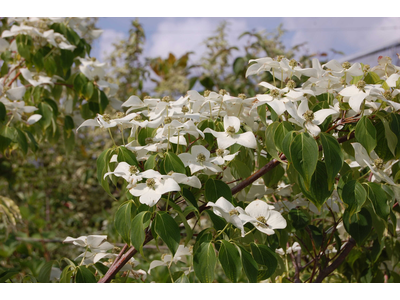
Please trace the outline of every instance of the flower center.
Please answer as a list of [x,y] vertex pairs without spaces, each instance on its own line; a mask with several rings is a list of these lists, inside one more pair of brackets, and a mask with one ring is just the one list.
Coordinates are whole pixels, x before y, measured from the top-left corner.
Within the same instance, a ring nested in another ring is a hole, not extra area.
[[296,86],[296,85],[295,81],[291,80],[288,81],[286,86],[290,89],[294,89]]
[[220,89],[219,92],[220,95],[225,95],[229,93],[224,89]]
[[246,95],[243,93],[242,93],[238,95],[238,98],[242,98],[240,99],[244,100],[246,99]]
[[198,157],[196,158],[198,162],[202,163],[206,160],[206,156],[202,153],[200,153],[196,156]]
[[229,133],[227,134],[231,136],[236,133],[235,128],[232,126],[228,126],[227,130],[226,128],[226,133]]
[[103,116],[103,120],[108,123],[110,122],[111,118],[108,114],[104,114]]
[[37,74],[36,73],[33,77],[34,80],[38,81],[39,79],[39,75]]
[[171,97],[167,96],[163,97],[161,101],[166,102],[170,102],[171,101]]
[[96,82],[99,81],[100,77],[99,79],[99,76],[96,75],[93,80]]
[[366,64],[368,65],[364,65],[363,70],[364,74],[365,73],[369,72],[370,68],[370,65]]
[[209,90],[205,90],[204,93],[204,97],[208,97],[210,93],[210,91]]
[[188,106],[183,105],[181,111],[182,113],[186,113],[190,110],[186,107]]
[[358,89],[362,90],[364,89],[366,85],[365,81],[361,80],[359,81],[358,81],[356,86],[357,86]]
[[172,118],[168,117],[167,116],[164,120],[165,125],[166,124],[170,124],[172,122]]
[[137,121],[141,121],[142,120],[142,116],[140,115],[138,115],[134,117],[134,120]]
[[278,55],[280,56],[277,56],[276,60],[279,62],[285,57],[282,55]]
[[280,96],[280,92],[276,89],[274,89],[270,91],[270,95],[274,98],[278,98]]
[[154,190],[155,188],[156,183],[154,179],[152,178],[150,178],[146,180],[146,183],[147,187],[148,187]]
[[124,113],[122,112],[117,112],[115,116],[116,118],[120,118],[124,117]]
[[289,66],[292,68],[296,67],[298,64],[296,60],[295,59],[291,59],[289,62]]
[[235,209],[231,209],[233,210],[229,211],[229,214],[230,216],[235,215],[239,215],[239,212]]
[[303,115],[304,119],[307,121],[312,121],[314,118],[314,112],[311,110],[306,111]]
[[375,165],[377,169],[382,170],[384,169],[384,165],[383,160],[384,159],[378,158],[374,160],[374,165]]
[[385,91],[383,95],[387,100],[392,100],[393,98],[391,92],[392,91],[387,90],[389,91]]
[[131,174],[136,174],[138,172],[138,168],[137,167],[133,165],[134,166],[130,166],[129,170]]
[[347,61],[343,63],[342,62],[342,67],[345,69],[349,69],[351,66],[351,64]]
[[257,226],[265,228],[268,227],[267,221],[264,216],[259,216],[257,219],[257,221],[261,222],[257,224]]
[[56,43],[59,44],[63,41],[61,37],[56,37],[55,40]]
[[225,151],[224,149],[217,149],[216,152],[217,156],[223,157],[223,155]]

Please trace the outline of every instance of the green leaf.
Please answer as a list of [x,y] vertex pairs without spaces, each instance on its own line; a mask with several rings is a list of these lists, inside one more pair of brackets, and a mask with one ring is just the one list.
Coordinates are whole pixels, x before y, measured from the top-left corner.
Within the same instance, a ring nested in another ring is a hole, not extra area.
[[130,165],[133,166],[133,165],[137,166],[139,165],[136,158],[135,154],[130,150],[125,147],[121,146],[119,147],[118,148],[118,155],[117,160],[118,158],[118,162],[125,162]]
[[325,166],[326,166],[327,175],[328,189],[331,190],[333,186],[336,181],[336,176],[341,169],[343,164],[344,156],[343,158],[343,153],[339,144],[335,138],[330,135],[326,133],[320,133],[320,137],[323,149]]
[[51,77],[56,74],[57,70],[57,65],[55,60],[53,56],[48,56],[48,57],[44,59],[44,68],[46,72],[46,74],[50,77]]
[[63,270],[60,277],[60,283],[70,283],[73,275],[72,267],[69,265],[67,265]]
[[319,210],[325,202],[331,195],[333,191],[333,186],[329,190],[327,179],[327,173],[325,163],[318,160],[316,169],[312,177],[309,190],[306,189],[303,179],[299,176],[298,184],[301,190],[306,197],[315,204]]
[[267,126],[266,119],[266,104],[264,104],[257,107],[257,112],[260,118],[260,119],[264,126]]
[[240,271],[241,266],[240,261],[240,256],[239,252],[236,247],[236,246],[225,240],[221,240],[221,245],[219,251],[218,258],[225,273],[228,278],[231,282],[236,283],[238,279]]
[[[400,115],[393,113],[391,116],[390,127],[392,131],[396,136],[397,137],[400,137]],[[397,160],[400,156],[400,138],[398,138],[397,144],[396,147],[396,152],[395,156]]]
[[232,196],[231,190],[227,184],[219,180],[209,178],[206,182],[205,185],[205,197],[206,201],[213,202],[215,203],[220,197],[223,197],[229,201],[231,200]]
[[316,168],[318,159],[318,147],[317,143],[312,136],[307,133],[301,133],[294,138],[290,146],[290,154],[293,164],[293,165],[296,170],[304,180],[305,185],[308,190],[309,188],[312,176]]
[[[37,151],[39,147],[34,137],[31,132],[25,130],[24,132],[27,134],[31,142],[30,144],[29,144],[32,151],[35,152]],[[2,144],[1,142],[0,144]]]
[[277,260],[274,252],[265,245],[260,245],[253,243],[250,244],[251,248],[251,251],[254,258],[257,263],[267,268],[267,270],[259,270],[258,277],[259,280],[264,280],[270,277],[275,271],[278,265],[278,261]]
[[291,131],[287,133],[282,142],[282,151],[285,155],[288,161],[292,161],[290,154],[290,147],[292,142],[297,134],[295,131]]
[[155,221],[154,228],[155,232],[156,232],[168,247],[174,256],[178,248],[180,241],[180,230],[174,219],[166,212],[157,212],[155,218],[154,223]]
[[239,179],[239,178],[244,179],[245,179],[251,175],[251,171],[247,164],[246,164],[237,158],[236,158],[229,163],[229,167],[231,168],[231,172],[234,178]]
[[38,278],[38,282],[43,283],[49,283],[50,281],[50,277],[51,269],[54,263],[54,261],[48,261],[50,262],[46,262],[41,268],[39,272]]
[[99,91],[100,95],[99,100],[99,106],[100,114],[103,114],[109,103],[109,100],[105,93],[103,91]]
[[380,184],[373,182],[368,182],[366,185],[368,198],[372,203],[375,211],[378,216],[387,222],[390,211],[390,208],[388,204],[388,199],[387,195],[383,189],[381,188]]
[[217,260],[216,254],[212,242],[204,242],[200,244],[200,245],[194,253],[193,260],[193,265],[195,273],[200,282],[209,283],[213,282],[215,273],[215,268]]
[[286,135],[294,129],[290,122],[284,121],[285,122],[281,122],[276,128],[276,130],[274,136],[274,142],[277,148],[278,149],[283,152],[283,141]]
[[142,253],[142,249],[143,243],[145,240],[145,234],[146,236],[145,229],[149,226],[150,220],[150,212],[146,211],[141,211],[143,212],[138,213],[133,219],[131,223],[130,230],[130,240],[133,246],[141,253]]
[[77,272],[75,278],[75,282],[78,283],[95,283],[97,282],[95,277],[93,273],[85,266],[80,266],[78,267],[77,268]]
[[92,82],[88,81],[84,87],[83,94],[84,92],[84,96],[86,99],[90,99],[92,96],[94,91],[94,87]]
[[293,227],[297,230],[299,230],[305,228],[310,222],[310,218],[308,214],[306,214],[304,210],[298,209],[291,209],[289,212],[289,218],[292,222]]
[[64,137],[64,144],[66,151],[67,154],[69,154],[73,152],[75,145],[75,134],[73,131],[74,127],[74,123],[72,117],[68,116],[65,116],[64,123],[63,135]]
[[381,113],[377,113],[376,115],[382,122],[384,126],[385,133],[385,137],[387,141],[387,144],[393,156],[396,156],[396,148],[398,143],[398,139],[396,135],[391,129],[389,122],[386,119]]
[[43,68],[44,67],[43,56],[40,50],[39,50],[33,55],[32,60],[32,61],[35,66],[37,72],[40,72]]
[[98,157],[97,162],[97,177],[99,182],[107,193],[111,196],[109,185],[107,179],[104,179],[104,174],[109,171],[108,168],[113,152],[113,150],[112,149],[108,149],[104,151],[103,151],[101,155]]
[[154,154],[150,156],[146,161],[144,165],[144,169],[147,170],[152,169],[156,170],[157,163],[156,158],[157,160],[157,154]]
[[0,122],[2,122],[6,120],[6,110],[5,106],[1,101],[0,104]]
[[265,132],[265,144],[267,152],[274,158],[278,160],[280,160],[276,146],[274,142],[274,137],[276,129],[280,124],[279,122],[274,122],[268,126]]
[[167,174],[171,171],[179,173],[186,174],[186,170],[184,165],[180,158],[175,154],[171,152],[166,152],[168,153],[164,153],[164,155],[163,164],[165,173]]
[[258,270],[258,266],[251,254],[242,247],[240,247],[241,252],[241,256],[243,268],[248,279],[250,283],[256,283],[257,281]]
[[360,212],[362,206],[366,200],[367,194],[365,190],[361,184],[357,181],[355,180],[351,180],[346,183],[343,187],[343,189],[341,194],[342,200],[346,205],[347,206],[346,210],[348,213],[350,217],[359,212]]
[[197,209],[198,209],[198,206],[197,201],[195,197],[191,191],[186,188],[183,188],[181,191],[181,195],[185,200],[188,205],[192,205],[193,206]]
[[42,115],[42,117],[38,122],[42,127],[43,129],[47,129],[52,123],[53,114],[53,110],[52,108],[49,104],[45,102],[41,102],[38,106],[38,109],[39,107],[38,113]]
[[211,78],[211,77],[206,76],[208,77],[199,78],[201,79],[199,80],[200,84],[208,90],[212,90],[214,86],[214,82]]
[[368,84],[376,84],[382,80],[380,78],[379,75],[374,72],[368,72],[365,76],[364,81]]
[[227,223],[222,217],[218,216],[211,210],[206,210],[206,213],[209,215],[215,229],[217,230],[221,230],[225,227]]
[[351,217],[350,214],[346,209],[343,215],[343,220],[344,226],[347,232],[354,238],[358,245],[362,245],[370,233],[372,228],[372,220],[370,214],[366,208],[362,208],[359,213],[353,214]]
[[[278,165],[264,175],[262,177],[264,181],[265,186],[271,188],[275,188],[276,186],[282,178],[285,172],[285,171],[281,164],[278,164]],[[265,165],[267,162],[265,158],[261,158],[261,155],[259,161],[261,161],[264,163],[261,165]]]
[[28,148],[28,142],[25,133],[21,130],[17,128],[16,129],[18,134],[17,139],[17,141],[21,149],[25,156],[27,154]]
[[363,116],[358,122],[355,129],[355,136],[356,138],[367,151],[369,155],[376,146],[377,144],[377,135],[376,130],[373,124],[369,119],[367,116]]
[[0,283],[5,283],[7,280],[16,275],[19,274],[19,270],[14,268],[5,271],[1,273],[0,274]]
[[154,128],[150,128],[146,127],[147,128],[141,128],[138,135],[138,141],[142,147],[146,145],[146,138],[153,137],[153,133],[155,130]]
[[132,220],[132,201],[128,201],[128,202],[123,203],[118,209],[115,215],[114,220],[114,225],[117,231],[121,236],[124,242],[130,245],[131,218]]
[[247,64],[243,57],[237,57],[234,62],[233,65],[233,70],[235,74],[237,76],[244,72],[245,68],[245,67]]

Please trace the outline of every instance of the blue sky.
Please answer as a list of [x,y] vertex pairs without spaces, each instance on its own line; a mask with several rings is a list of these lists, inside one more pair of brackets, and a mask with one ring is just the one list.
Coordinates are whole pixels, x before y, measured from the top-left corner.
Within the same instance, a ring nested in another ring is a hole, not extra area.
[[[242,32],[252,30],[263,30],[271,31],[275,29],[282,23],[287,32],[284,36],[283,41],[288,48],[300,43],[307,42],[302,51],[308,53],[323,52],[333,48],[348,55],[374,48],[396,41],[400,41],[400,18],[378,17],[373,18],[315,17],[300,18],[292,17],[188,17],[138,17],[145,31],[147,40],[145,47],[144,56],[152,57],[159,56],[166,57],[169,52],[180,55],[188,51],[195,51],[196,55],[192,56],[192,61],[196,62],[205,48],[202,44],[205,38],[211,36],[219,24],[224,20],[230,22],[228,39],[232,45],[245,43],[245,39],[238,40],[237,38]],[[99,19],[98,26],[104,31],[101,37],[94,42],[93,55],[103,60],[104,52],[112,51],[112,43],[121,38],[127,37],[132,18],[122,17],[103,17]],[[341,58],[339,55],[331,55],[330,58]]]

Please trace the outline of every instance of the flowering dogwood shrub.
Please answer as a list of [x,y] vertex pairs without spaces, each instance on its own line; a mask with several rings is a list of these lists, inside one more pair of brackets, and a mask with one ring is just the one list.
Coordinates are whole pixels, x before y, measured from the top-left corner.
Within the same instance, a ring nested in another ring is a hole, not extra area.
[[[9,120],[1,132],[1,138],[10,140],[4,149],[13,143],[8,129],[15,128],[15,139],[23,150],[18,126],[35,126],[35,119],[50,138],[57,130],[57,105],[40,95],[34,98],[36,86],[46,93],[46,87],[72,82],[76,93],[87,100],[81,103],[81,113],[84,118],[77,130],[82,131],[86,127],[99,127],[109,132],[114,145],[106,150],[97,158],[97,177],[105,191],[113,197],[113,185],[124,191],[127,200],[120,203],[114,217],[114,225],[125,245],[117,255],[105,236],[69,237],[64,241],[86,249],[75,261],[69,260],[60,277],[61,282],[118,282],[128,275],[134,280],[145,281],[155,268],[168,268],[170,282],[214,282],[221,267],[226,279],[232,282],[332,282],[345,281],[378,282],[399,282],[399,242],[397,238],[400,167],[399,67],[393,65],[388,57],[380,57],[376,67],[355,63],[330,61],[324,65],[314,58],[311,68],[303,68],[293,59],[269,57],[251,60],[246,75],[250,76],[264,72],[271,72],[273,82],[259,82],[266,92],[250,98],[243,94],[231,95],[224,90],[198,92],[192,89],[178,99],[132,96],[123,103],[116,114],[104,113],[109,98],[116,93],[115,87],[104,80],[105,72],[104,65],[77,52],[72,59],[81,63],[76,74],[67,76],[71,66],[63,67],[63,55],[53,69],[36,66],[35,54],[25,48],[41,43],[47,45],[41,57],[60,52],[67,57],[77,47],[84,47],[69,27],[65,28],[48,20],[43,31],[24,25],[3,33],[0,44],[14,65],[3,72],[2,84],[3,122],[8,115]],[[153,241],[167,248],[160,260],[152,260],[148,271],[135,268],[143,262],[133,259],[136,252],[146,257],[144,246]],[[65,117],[64,136],[68,145],[68,134],[73,135],[74,123]],[[120,138],[112,135],[111,128],[119,129]],[[24,68],[35,64],[36,74]],[[97,115],[90,117],[84,110],[88,108]],[[38,109],[39,115],[27,116]],[[10,128],[12,119],[19,122]]]

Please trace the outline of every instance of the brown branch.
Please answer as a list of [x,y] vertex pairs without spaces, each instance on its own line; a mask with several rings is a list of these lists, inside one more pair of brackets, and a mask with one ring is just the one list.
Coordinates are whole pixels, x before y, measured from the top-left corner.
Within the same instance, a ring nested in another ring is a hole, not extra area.
[[[279,160],[273,159],[250,176],[231,189],[232,195],[236,194],[249,185],[277,166],[280,162]],[[99,280],[99,283],[107,283],[111,281],[119,270],[138,252],[133,246],[113,265],[112,265],[104,276],[104,277]],[[338,139],[338,143],[342,143],[350,139],[354,138],[354,131],[348,136],[344,136]],[[143,244],[144,245],[151,241],[153,237],[150,230],[146,235],[145,240]],[[209,208],[204,204],[198,208],[200,214],[205,210]],[[195,213],[191,211],[186,217],[186,219],[190,219],[195,217]],[[280,156],[280,160],[285,160],[286,156],[282,153]],[[318,150],[322,150],[321,146]],[[319,273],[321,274],[324,270]]]
[[325,278],[341,265],[350,252],[356,244],[355,240],[352,238],[350,238],[346,245],[344,247],[342,251],[335,261],[332,262],[332,264],[325,268],[320,270],[320,271],[315,281],[317,283],[321,283],[323,280]]
[[18,78],[21,73],[20,70],[16,75],[8,84],[9,88],[11,86],[14,81]]

